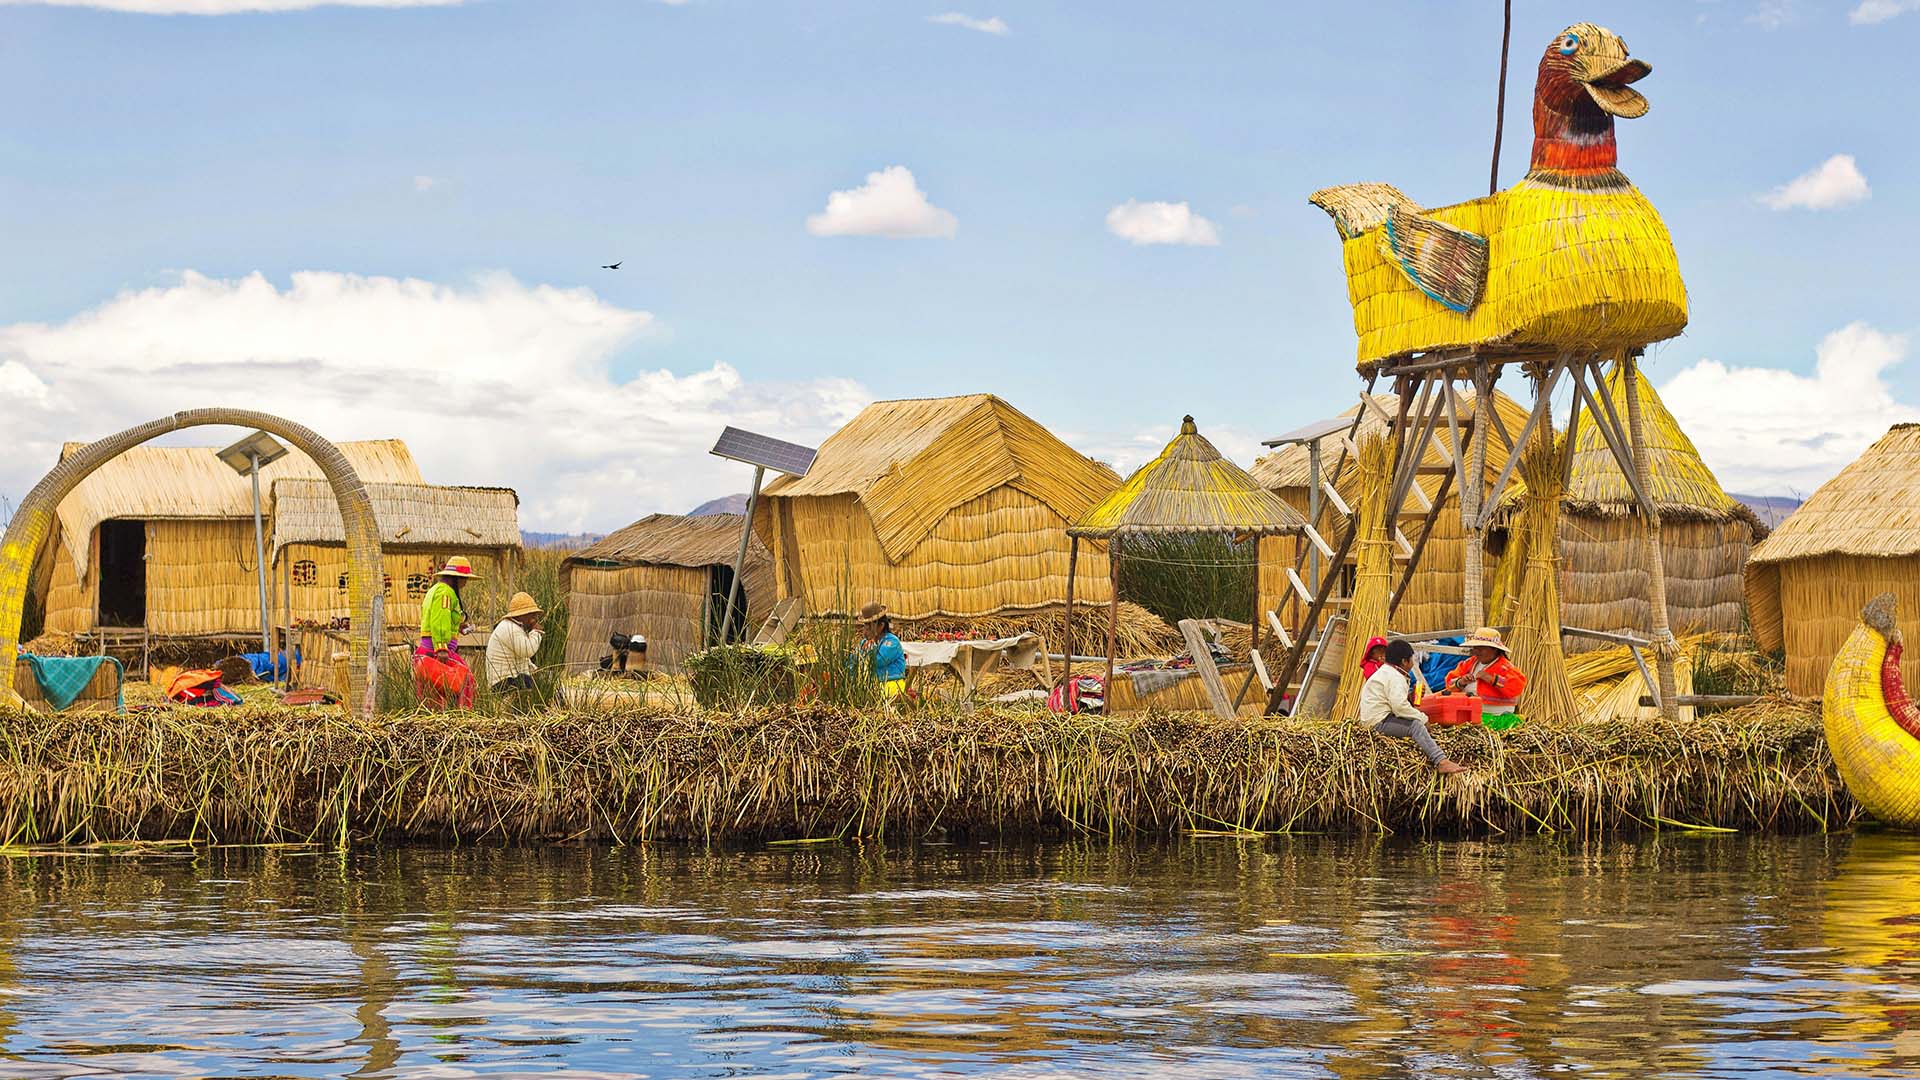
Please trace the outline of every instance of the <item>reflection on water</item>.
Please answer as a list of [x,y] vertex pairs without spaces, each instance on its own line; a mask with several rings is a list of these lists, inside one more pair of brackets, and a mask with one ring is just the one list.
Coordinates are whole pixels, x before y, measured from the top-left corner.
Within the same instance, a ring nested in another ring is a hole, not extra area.
[[271,849],[231,849],[176,856],[0,858],[0,1076],[578,1077],[1071,1076],[1184,1077],[1911,1076],[1920,1070],[1920,839],[1865,834],[1850,838],[1684,837],[1586,848],[1545,843],[1381,843],[1355,839],[1199,840],[1161,847],[808,847],[732,853],[675,849],[395,850],[349,856]]

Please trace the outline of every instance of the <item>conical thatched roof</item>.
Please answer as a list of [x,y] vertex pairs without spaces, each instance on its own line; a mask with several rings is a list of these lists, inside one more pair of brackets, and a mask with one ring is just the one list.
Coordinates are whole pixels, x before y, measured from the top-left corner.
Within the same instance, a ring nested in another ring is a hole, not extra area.
[[[1699,520],[1726,520],[1753,515],[1727,494],[1643,373],[1637,378],[1651,477],[1650,496],[1664,517]],[[1570,512],[1600,515],[1625,515],[1634,512],[1635,501],[1631,486],[1591,417],[1583,415],[1574,448],[1571,482],[1565,494]],[[1617,364],[1608,372],[1605,389],[1623,428],[1628,424],[1625,385],[1621,369]]]
[[1263,487],[1245,470],[1223,457],[1209,441],[1198,434],[1193,418],[1185,416],[1180,432],[1156,459],[1139,469],[1120,487],[1068,529],[1070,536],[1098,539],[1130,534],[1171,533],[1298,534],[1305,526],[1304,518],[1277,496]]
[[1920,555],[1920,423],[1899,423],[1832,479],[1826,482],[1753,550],[1749,561],[1754,564],[1776,563],[1800,558],[1834,555],[1899,558]]

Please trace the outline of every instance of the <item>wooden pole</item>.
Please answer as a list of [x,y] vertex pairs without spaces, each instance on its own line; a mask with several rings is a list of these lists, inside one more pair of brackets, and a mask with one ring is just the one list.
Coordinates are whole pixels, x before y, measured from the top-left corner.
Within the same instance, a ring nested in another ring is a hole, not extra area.
[[1107,643],[1107,659],[1103,691],[1106,701],[1111,702],[1113,677],[1117,644],[1117,613],[1120,593],[1118,574],[1121,544],[1120,535],[1116,532],[1109,542],[1109,554],[1111,589]]
[[[1657,503],[1651,503],[1651,513],[1643,511],[1645,526],[1643,537],[1644,566],[1649,578],[1648,596],[1650,605],[1661,715],[1670,722],[1678,719],[1677,688],[1675,668],[1676,643],[1670,627],[1663,559],[1661,518]],[[1650,467],[1645,438],[1636,356],[1630,352],[1620,356],[1623,389],[1625,393],[1632,455],[1640,487],[1650,496],[1652,491]]]
[[1074,631],[1073,614],[1079,538],[1071,536],[1069,570],[1066,587],[1064,643],[1065,669],[1060,680],[1055,686],[1070,685],[1076,643]]

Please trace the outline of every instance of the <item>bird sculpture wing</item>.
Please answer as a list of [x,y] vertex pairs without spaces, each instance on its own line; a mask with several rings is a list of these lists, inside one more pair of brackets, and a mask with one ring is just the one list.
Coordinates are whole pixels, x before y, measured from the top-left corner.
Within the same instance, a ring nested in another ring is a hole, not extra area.
[[1425,295],[1453,311],[1471,313],[1484,292],[1488,266],[1488,243],[1486,237],[1446,224],[1426,214],[1421,207],[1389,184],[1363,183],[1324,189],[1313,194],[1309,201],[1330,214],[1344,238],[1354,238],[1369,230],[1378,229],[1380,251]]

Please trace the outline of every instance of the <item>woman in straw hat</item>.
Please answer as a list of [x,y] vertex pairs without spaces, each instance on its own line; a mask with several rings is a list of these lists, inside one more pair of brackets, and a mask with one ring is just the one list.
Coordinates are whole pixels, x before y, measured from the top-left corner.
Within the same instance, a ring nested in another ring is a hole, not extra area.
[[1483,722],[1490,716],[1510,716],[1527,684],[1526,675],[1508,659],[1508,650],[1497,628],[1481,627],[1461,643],[1471,654],[1450,671],[1446,681],[1447,691],[1481,698]]
[[534,657],[541,646],[544,634],[541,628],[543,611],[529,594],[523,591],[514,593],[505,616],[493,629],[486,651],[486,670],[489,684],[496,693],[534,689]]
[[855,620],[862,634],[860,650],[885,696],[894,697],[905,689],[906,659],[903,646],[899,638],[893,634],[888,610],[884,604],[873,602],[865,605]]
[[415,684],[421,697],[444,704],[451,701],[463,708],[472,707],[475,678],[459,652],[457,636],[470,630],[461,600],[461,590],[465,582],[478,577],[467,557],[454,556],[435,575],[437,580],[423,599],[419,640],[415,653]]

